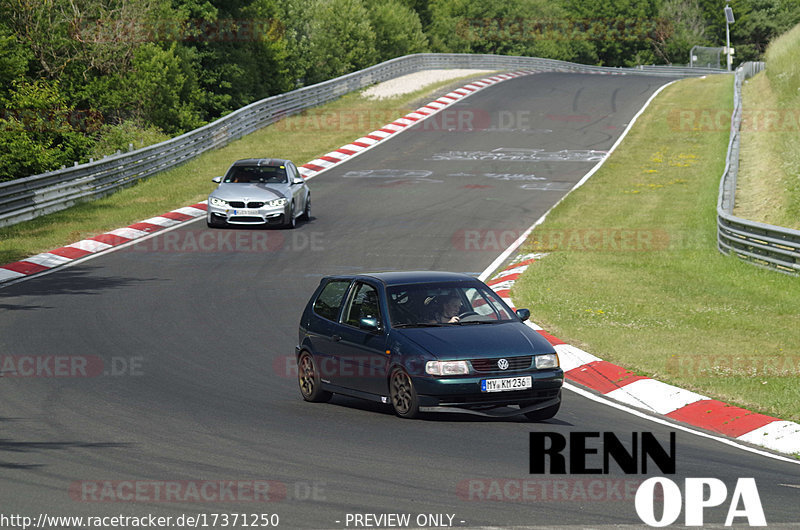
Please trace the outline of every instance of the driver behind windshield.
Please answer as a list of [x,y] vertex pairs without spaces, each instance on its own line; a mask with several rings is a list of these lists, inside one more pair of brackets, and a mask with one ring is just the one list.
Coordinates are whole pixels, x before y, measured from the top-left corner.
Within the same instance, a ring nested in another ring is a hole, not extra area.
[[430,323],[458,323],[460,320],[458,316],[461,312],[461,301],[459,297],[455,295],[446,295],[444,296],[430,297],[424,301],[426,306],[433,305],[433,314]]

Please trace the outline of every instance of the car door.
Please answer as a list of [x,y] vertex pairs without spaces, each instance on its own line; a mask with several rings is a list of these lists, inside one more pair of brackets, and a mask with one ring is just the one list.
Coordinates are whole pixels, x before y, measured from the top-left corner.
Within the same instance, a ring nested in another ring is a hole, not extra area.
[[302,182],[297,182],[298,180],[302,181],[302,178],[293,163],[286,163],[285,166],[295,209],[295,216],[299,215],[305,209],[305,184]]
[[378,395],[386,395],[386,381],[389,357],[385,352],[387,329],[380,295],[381,291],[377,286],[361,281],[356,281],[346,298],[337,334],[333,337],[334,343],[333,349],[338,370],[335,384],[356,390]]
[[320,376],[323,381],[332,384],[338,384],[337,379],[339,372],[337,354],[339,347],[338,343],[341,331],[340,314],[353,280],[345,278],[337,278],[329,281],[322,288],[311,306],[311,312],[307,324],[306,333],[311,342]]

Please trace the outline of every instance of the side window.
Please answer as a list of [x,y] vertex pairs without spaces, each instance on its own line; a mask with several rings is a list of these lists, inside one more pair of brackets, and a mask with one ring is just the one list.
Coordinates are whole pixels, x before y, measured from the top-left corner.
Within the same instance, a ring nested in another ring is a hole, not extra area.
[[335,280],[328,283],[322,290],[314,303],[313,308],[314,312],[326,319],[336,321],[342,301],[350,283],[348,280]]
[[354,290],[346,309],[343,318],[344,323],[355,327],[359,327],[362,318],[376,318],[380,323],[379,299],[378,294],[376,289],[370,285],[363,283],[359,283]]
[[297,176],[295,167],[291,164],[286,162],[285,167],[289,184],[291,184],[296,177]]

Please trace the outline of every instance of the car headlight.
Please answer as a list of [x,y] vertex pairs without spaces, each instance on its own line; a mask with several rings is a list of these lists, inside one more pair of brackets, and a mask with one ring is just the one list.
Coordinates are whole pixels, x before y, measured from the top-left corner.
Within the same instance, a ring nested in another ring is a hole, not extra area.
[[228,206],[228,202],[221,199],[219,199],[215,197],[210,197],[209,200],[210,204],[214,206],[220,207],[224,207]]
[[538,369],[556,368],[559,367],[559,362],[557,354],[551,354],[535,355],[535,367]]
[[427,361],[425,369],[426,373],[433,375],[461,375],[469,373],[469,368],[466,361]]
[[267,202],[268,207],[278,207],[283,206],[288,202],[286,198],[282,198],[273,200]]

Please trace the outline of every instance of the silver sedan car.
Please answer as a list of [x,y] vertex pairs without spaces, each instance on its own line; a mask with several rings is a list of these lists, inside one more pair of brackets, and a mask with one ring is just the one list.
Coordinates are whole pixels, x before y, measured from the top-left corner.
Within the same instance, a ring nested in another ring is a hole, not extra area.
[[229,169],[225,175],[212,179],[220,185],[209,195],[207,221],[208,227],[220,227],[228,225],[280,225],[290,228],[295,228],[297,219],[309,219],[311,204],[310,190],[294,164],[289,160],[269,158],[237,160]]

